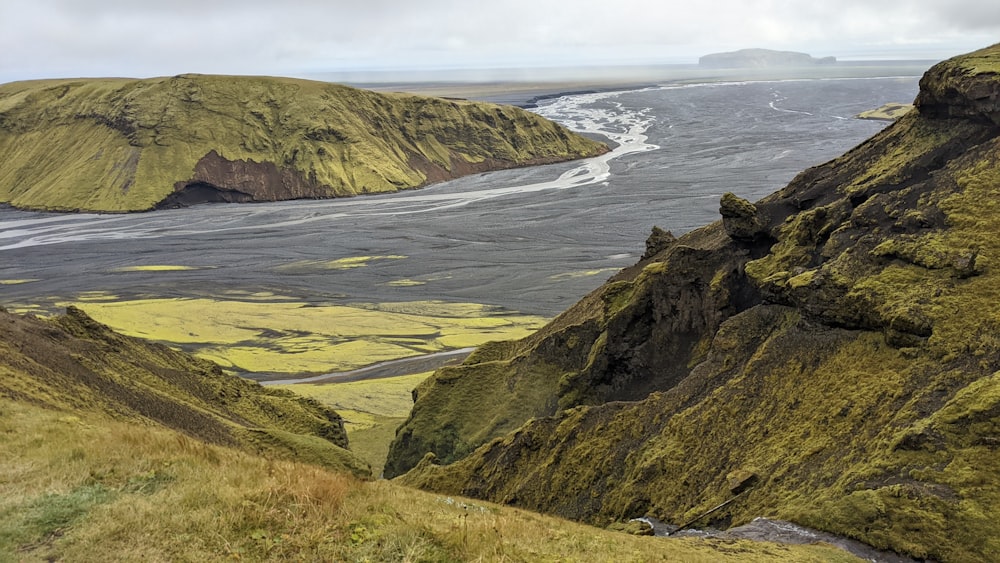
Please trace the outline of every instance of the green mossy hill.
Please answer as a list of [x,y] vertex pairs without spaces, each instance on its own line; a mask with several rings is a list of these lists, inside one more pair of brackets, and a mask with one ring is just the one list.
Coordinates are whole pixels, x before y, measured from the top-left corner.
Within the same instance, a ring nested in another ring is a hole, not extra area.
[[49,80],[0,84],[0,202],[23,208],[51,210],[138,211],[210,201],[271,201],[304,198],[330,198],[413,188],[475,172],[567,160],[607,152],[607,146],[582,137],[536,115],[515,107],[396,94],[382,94],[326,83],[283,78],[185,75],[168,78]]
[[[722,199],[722,221],[685,235],[612,280],[530,339],[486,349],[459,367],[440,371],[417,390],[413,414],[399,432],[388,461],[404,483],[507,503],[602,525],[646,514],[681,525],[733,496],[727,476],[756,475],[756,484],[731,503],[695,525],[738,526],[760,515],[789,520],[912,556],[943,561],[1000,560],[1000,238],[1000,129],[991,100],[1000,100],[1000,45],[938,64],[927,73],[915,110],[840,158],[801,173],[786,188],[752,205],[729,194]],[[493,389],[514,389],[510,409],[472,410],[466,403],[484,381]],[[531,397],[533,409],[526,408],[520,397]]]
[[341,416],[316,402],[288,392],[267,389],[254,382],[223,373],[219,366],[164,346],[121,335],[96,322],[81,311],[70,306],[64,316],[51,319],[18,316],[0,310],[0,397],[73,413],[95,413],[119,420],[161,425],[209,443],[239,448],[273,457],[305,461],[365,477],[370,476],[369,466],[350,452]]

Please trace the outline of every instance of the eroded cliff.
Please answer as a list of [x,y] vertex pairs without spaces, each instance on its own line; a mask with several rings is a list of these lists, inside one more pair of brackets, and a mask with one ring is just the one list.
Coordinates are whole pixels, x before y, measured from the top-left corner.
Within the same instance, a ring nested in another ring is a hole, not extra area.
[[10,83],[0,87],[0,202],[27,209],[102,211],[138,211],[210,201],[242,202],[335,197],[402,190],[477,172],[567,160],[600,154],[608,148],[527,111],[508,106],[398,94],[381,94],[327,83],[281,78],[196,75],[183,75],[167,78],[50,80]]
[[[700,524],[741,524],[759,515],[783,518],[914,556],[949,561],[1000,558],[1000,455],[1000,340],[996,339],[1000,284],[1000,129],[996,106],[1000,97],[1000,44],[935,66],[923,78],[915,110],[844,156],[799,174],[786,188],[754,204],[727,194],[721,205],[722,220],[673,240],[661,236],[641,263],[624,271],[530,339],[483,348],[460,367],[443,369],[416,390],[413,414],[397,434],[388,465],[404,482],[439,491],[475,496],[600,524],[645,515],[680,524],[733,497],[732,484],[752,475],[752,487]],[[481,392],[487,407],[475,410]]]

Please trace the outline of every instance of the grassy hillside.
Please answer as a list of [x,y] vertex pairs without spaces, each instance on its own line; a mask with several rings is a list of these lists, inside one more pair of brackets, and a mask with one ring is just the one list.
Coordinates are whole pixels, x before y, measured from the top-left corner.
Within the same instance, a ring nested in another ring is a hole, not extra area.
[[70,561],[445,561],[797,561],[860,561],[829,546],[787,546],[738,540],[643,538],[589,527],[512,508],[425,493],[386,482],[366,482],[312,465],[269,459],[206,443],[164,428],[114,420],[93,412],[72,413],[0,398],[0,520],[0,562],[65,560]]
[[[118,335],[72,308],[66,316],[48,321],[0,313],[0,561],[225,561],[240,560],[407,561],[858,561],[831,546],[790,546],[734,540],[640,538],[486,503],[425,493],[382,481],[363,480],[369,469],[347,450],[340,417],[313,401],[287,391],[275,391],[223,374],[216,366],[161,346]],[[352,407],[377,411],[384,406],[348,401]]]
[[[728,527],[762,515],[787,519],[917,557],[949,562],[1000,559],[1000,455],[1000,341],[995,337],[1000,311],[1000,206],[1000,44],[935,66],[923,77],[916,108],[881,133],[836,160],[804,172],[782,190],[752,205],[728,193],[720,203],[721,221],[676,239],[653,240],[655,253],[612,280],[529,339],[485,348],[460,367],[441,370],[419,388],[413,413],[398,434],[386,465],[405,482],[444,493],[464,494],[601,524],[647,514],[678,525],[733,497],[732,486],[748,476],[754,485],[733,502],[699,523]],[[485,417],[466,408],[482,387],[509,391],[489,400]]]
[[50,320],[16,316],[0,310],[0,397],[79,415],[94,413],[143,426],[166,427],[203,442],[233,447],[278,458],[304,460],[361,477],[370,477],[370,466],[350,452],[342,419],[336,412],[290,392],[263,388],[259,384],[225,374],[218,366],[163,346],[117,334],[74,308],[69,308],[66,315]]
[[540,117],[514,107],[396,94],[382,94],[326,83],[283,78],[185,75],[166,78],[49,80],[0,84],[0,202],[22,208],[55,210],[136,211],[208,201],[270,201],[301,198],[322,198],[397,191],[480,171],[566,160],[599,154],[608,149]]

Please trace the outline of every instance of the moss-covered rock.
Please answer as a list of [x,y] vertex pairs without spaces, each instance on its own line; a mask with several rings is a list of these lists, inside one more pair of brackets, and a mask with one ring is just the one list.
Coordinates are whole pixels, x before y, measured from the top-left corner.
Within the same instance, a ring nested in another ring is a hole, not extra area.
[[[401,480],[433,490],[481,497],[603,525],[644,515],[679,524],[732,498],[735,478],[752,474],[757,481],[705,522],[719,526],[744,523],[759,515],[782,518],[920,558],[948,561],[1000,559],[1000,455],[1000,411],[996,389],[1000,367],[1000,270],[1000,130],[992,104],[1000,92],[1000,45],[936,65],[924,79],[918,108],[844,156],[798,175],[786,188],[752,205],[732,199],[721,206],[734,216],[754,218],[756,237],[734,236],[722,221],[681,237],[666,250],[620,274],[532,338],[509,345],[511,365],[493,378],[524,387],[531,375],[517,366],[543,360],[559,366],[560,380],[555,395],[538,395],[537,404],[556,405],[507,434],[483,433],[474,419],[454,420],[463,430],[469,455],[452,453],[417,465]],[[480,376],[473,363],[449,387],[461,390]],[[425,422],[419,394],[413,416],[403,428],[420,429]],[[446,410],[452,403],[443,391],[433,399]],[[396,447],[414,460],[424,452]],[[551,381],[539,378],[535,389],[551,389]],[[425,426],[424,444],[434,443],[433,431]],[[561,337],[570,326],[592,329]]]
[[592,156],[608,150],[606,146],[580,136],[534,114],[513,107],[397,94],[382,94],[326,83],[284,78],[182,75],[167,78],[48,80],[0,84],[0,202],[23,208],[52,210],[137,211],[209,201],[269,201],[304,198],[328,198],[407,189],[476,172]]
[[158,344],[118,334],[71,306],[66,315],[49,320],[20,316],[0,311],[0,397],[75,413],[94,412],[123,420],[162,425],[206,442],[239,448],[263,455],[309,462],[369,478],[371,468],[348,450],[348,441],[341,416],[313,400],[289,392],[265,388],[257,383],[224,373],[217,365]]
[[739,248],[718,224],[683,236],[679,242],[613,277],[609,283],[591,294],[534,335],[518,343],[495,343],[480,348],[460,366],[442,369],[414,391],[415,403],[409,420],[398,430],[384,473],[390,478],[410,469],[431,451],[444,463],[450,463],[488,441],[513,431],[531,418],[546,417],[576,406],[642,399],[651,392],[674,386],[706,354],[712,335],[725,318],[757,302],[757,294],[744,279],[741,268],[755,254]]

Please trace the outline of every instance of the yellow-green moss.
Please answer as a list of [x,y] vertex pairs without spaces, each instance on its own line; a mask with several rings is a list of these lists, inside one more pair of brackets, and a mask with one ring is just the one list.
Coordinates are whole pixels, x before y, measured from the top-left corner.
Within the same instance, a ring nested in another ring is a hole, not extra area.
[[889,103],[875,109],[861,112],[856,117],[860,119],[869,119],[878,120],[895,121],[909,112],[915,107],[911,104],[897,103]]
[[447,350],[477,346],[487,341],[524,337],[544,324],[545,318],[513,314],[476,304],[427,302],[309,306],[305,303],[271,294],[251,296],[247,299],[154,299],[120,300],[110,295],[96,293],[76,303],[96,319],[126,334],[184,347],[197,355],[234,370],[294,374],[344,371],[383,361]]
[[[19,207],[58,210],[129,211],[150,209],[174,191],[175,187],[194,178],[197,162],[213,151],[225,160],[274,164],[279,171],[286,170],[317,187],[312,196],[327,197],[400,190],[464,172],[453,160],[504,167],[596,155],[607,149],[538,116],[514,107],[395,94],[380,94],[327,83],[282,78],[186,75],[167,78],[51,80],[13,83],[0,86],[0,155],[5,163],[0,172],[0,201]],[[268,194],[267,200],[303,196],[296,194]]]
[[369,467],[346,450],[348,443],[339,415],[315,402],[282,390],[262,388],[259,384],[223,373],[218,366],[168,348],[118,334],[72,308],[67,315],[51,319],[21,318],[0,311],[4,323],[0,333],[0,395],[78,413],[98,413],[141,424],[159,424],[202,440],[279,457],[295,457],[362,476],[370,475]]
[[[1000,271],[1000,164],[996,101],[1000,83],[991,69],[1000,62],[1000,45],[938,67],[922,83],[923,106],[840,158],[800,174],[789,186],[754,206],[769,223],[758,240],[729,239],[700,254],[691,242],[726,230],[720,223],[681,237],[663,264],[628,269],[520,346],[522,363],[571,356],[590,345],[589,380],[568,368],[560,377],[560,392],[577,380],[605,384],[624,372],[628,384],[656,376],[693,357],[688,369],[640,402],[569,403],[483,445],[461,460],[426,458],[402,479],[407,483],[443,492],[459,491],[602,525],[645,514],[681,524],[732,497],[727,476],[750,467],[761,480],[733,503],[697,524],[726,526],[764,515],[787,519],[920,558],[945,561],[991,561],[1000,558],[997,449],[1000,445]],[[727,317],[713,334],[691,331],[697,321],[722,309]],[[721,260],[718,254],[760,256],[742,269]],[[703,285],[723,302],[691,298],[686,289]],[[571,324],[593,326],[585,337],[558,339]],[[679,341],[681,353],[644,356],[650,345],[665,350]],[[677,325],[667,339],[657,332]],[[475,380],[475,365],[463,377]],[[511,381],[524,372],[512,369]]]
[[33,407],[22,402],[0,400],[0,450],[8,455],[0,456],[0,559],[88,561],[287,561],[291,560],[330,561],[637,561],[744,562],[748,561],[855,562],[859,560],[829,545],[791,546],[760,542],[691,538],[643,538],[615,533],[495,504],[421,492],[384,481],[364,482],[312,465],[276,460],[206,444],[175,432],[94,415]]

